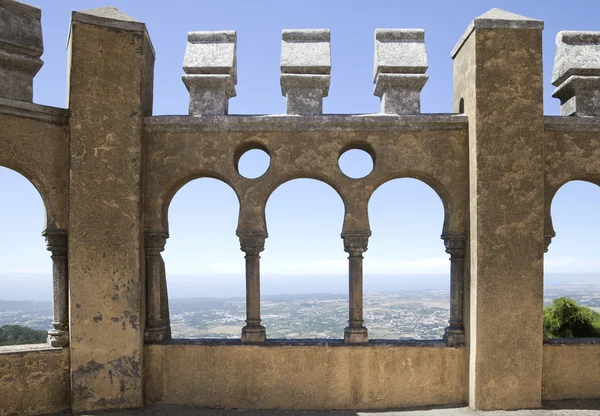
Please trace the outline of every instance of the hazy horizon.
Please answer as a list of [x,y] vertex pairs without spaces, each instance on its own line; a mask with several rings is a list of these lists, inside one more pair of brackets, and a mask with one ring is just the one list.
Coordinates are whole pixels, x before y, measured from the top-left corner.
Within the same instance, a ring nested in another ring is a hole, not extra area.
[[[204,298],[236,298],[245,296],[245,279],[243,275],[229,274],[199,275],[195,274],[170,274],[167,279],[169,298],[174,299],[199,297]],[[280,295],[330,294],[348,294],[348,276],[340,274],[314,275],[302,274],[270,274],[261,276],[261,296]],[[364,276],[364,293],[395,292],[425,290],[449,290],[450,280],[449,275],[437,274],[372,274]],[[52,301],[52,277],[47,274],[15,273],[0,273],[0,300],[13,301]],[[545,286],[600,285],[600,273],[546,273],[544,281]]]

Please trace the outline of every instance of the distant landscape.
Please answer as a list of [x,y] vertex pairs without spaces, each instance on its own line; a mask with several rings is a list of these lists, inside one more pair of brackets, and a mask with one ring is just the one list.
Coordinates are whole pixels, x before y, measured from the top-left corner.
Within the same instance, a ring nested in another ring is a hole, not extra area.
[[[365,277],[364,318],[372,339],[409,339],[426,340],[442,338],[448,320],[449,302],[449,292],[447,288],[433,288],[400,290],[391,282],[402,282],[405,276],[387,277],[380,278],[380,286],[387,286],[390,290],[372,289]],[[264,294],[261,303],[263,321],[269,338],[342,338],[348,317],[347,293],[291,293],[287,294]],[[169,285],[172,334],[174,338],[238,338],[245,319],[245,299],[241,296],[197,296],[194,288],[189,289],[190,297],[181,297]],[[544,299],[544,306],[548,306],[554,299],[564,296],[571,297],[581,305],[600,311],[600,277],[593,275],[584,275],[574,278],[555,276],[546,279]],[[50,301],[14,300],[0,300],[0,325],[19,325],[35,329],[49,329],[52,321],[52,306]],[[437,280],[430,276],[416,282],[412,278],[409,286],[428,285]],[[315,277],[311,276],[303,280],[306,287],[315,290],[315,286],[306,283]],[[301,288],[300,282],[291,285],[294,292]]]

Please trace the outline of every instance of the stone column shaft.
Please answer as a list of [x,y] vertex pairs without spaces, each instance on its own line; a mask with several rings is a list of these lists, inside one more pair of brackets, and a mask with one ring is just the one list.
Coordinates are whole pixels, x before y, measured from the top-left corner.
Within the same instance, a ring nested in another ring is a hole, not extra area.
[[51,253],[53,268],[53,329],[48,332],[48,343],[54,347],[65,347],[69,345],[69,334],[68,330],[69,316],[69,300],[67,246],[68,240],[66,231],[62,230],[46,230],[43,234],[46,238],[47,244],[47,248]]
[[145,238],[146,265],[147,309],[147,321],[145,331],[145,342],[159,342],[171,338],[167,328],[168,316],[163,316],[164,307],[163,302],[167,300],[162,296],[165,290],[162,286],[166,283],[164,263],[161,254],[164,249],[168,233],[157,231],[145,231]]
[[466,250],[466,235],[462,234],[457,234],[453,235],[445,235],[441,237],[445,240],[446,251],[450,256],[451,267],[450,274],[450,309],[449,326],[445,329],[444,340],[450,345],[459,345],[465,343],[465,333],[463,313],[464,304],[463,300],[464,292],[464,265]]
[[364,327],[363,314],[363,254],[367,249],[370,232],[359,232],[357,233],[345,233],[341,236],[344,240],[344,249],[349,255],[348,259],[349,263],[349,326],[345,328],[344,335],[344,339],[346,343],[363,343],[368,342],[368,330]]
[[246,325],[242,330],[241,341],[245,343],[265,342],[266,338],[266,332],[265,327],[261,325],[260,304],[260,254],[264,249],[266,233],[242,232],[237,232],[240,238],[241,250],[245,252],[246,274],[246,310],[247,314],[246,321]]

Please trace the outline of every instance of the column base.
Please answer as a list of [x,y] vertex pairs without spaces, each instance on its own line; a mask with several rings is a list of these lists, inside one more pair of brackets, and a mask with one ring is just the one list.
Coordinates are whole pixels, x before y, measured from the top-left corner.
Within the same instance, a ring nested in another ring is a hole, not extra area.
[[150,324],[151,325],[147,326],[144,334],[144,338],[145,342],[152,343],[162,342],[167,339],[166,332],[167,327],[163,324],[154,326]]
[[463,328],[446,327],[443,339],[449,345],[455,346],[465,344],[465,332]]
[[367,343],[368,341],[368,331],[366,327],[363,326],[359,327],[349,327],[345,328],[344,333],[344,342],[348,344]]
[[48,335],[47,342],[53,347],[67,347],[69,344],[69,335],[68,331],[53,329],[48,331]]
[[249,327],[247,326],[242,328],[241,341],[243,343],[264,343],[266,340],[266,331],[264,326],[257,326]]

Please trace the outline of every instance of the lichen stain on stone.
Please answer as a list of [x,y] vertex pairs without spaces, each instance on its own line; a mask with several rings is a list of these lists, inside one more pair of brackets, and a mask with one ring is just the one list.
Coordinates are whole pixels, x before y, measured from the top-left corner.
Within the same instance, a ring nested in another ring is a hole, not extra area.
[[121,297],[117,294],[115,294],[112,296],[112,300],[114,301],[118,301],[120,298]]
[[93,319],[95,323],[98,323],[103,320],[103,318],[102,313],[99,313],[99,314],[93,317],[92,319]]
[[139,324],[137,323],[137,319],[138,319],[136,315],[131,315],[129,318],[129,322],[132,327],[135,331],[139,331]]

